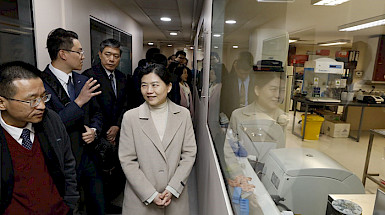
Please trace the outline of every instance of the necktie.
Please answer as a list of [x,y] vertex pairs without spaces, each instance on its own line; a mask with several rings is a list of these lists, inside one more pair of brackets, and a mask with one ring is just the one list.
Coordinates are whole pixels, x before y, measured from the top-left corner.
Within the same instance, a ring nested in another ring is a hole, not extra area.
[[240,96],[239,99],[240,107],[244,107],[245,106],[246,98],[245,99],[246,95],[245,90],[245,86],[243,81],[241,81],[241,86],[239,96]]
[[27,149],[30,150],[32,149],[32,145],[33,145],[32,141],[30,139],[30,130],[28,129],[23,129],[21,136],[23,140],[22,141],[22,146]]
[[74,85],[72,81],[72,76],[69,76],[69,77],[67,85],[67,89],[69,96],[72,102],[73,101],[75,100],[75,92]]
[[114,80],[114,76],[112,72],[109,76],[110,81],[112,86],[112,88],[116,97],[117,94]]

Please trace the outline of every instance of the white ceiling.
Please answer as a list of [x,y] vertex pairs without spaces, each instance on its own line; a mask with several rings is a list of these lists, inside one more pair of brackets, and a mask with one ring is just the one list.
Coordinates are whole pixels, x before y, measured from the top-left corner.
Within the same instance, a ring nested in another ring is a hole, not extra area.
[[[143,28],[143,39],[144,43],[150,42],[154,42],[155,46],[171,44],[178,45],[193,44],[193,40],[196,30],[202,8],[203,0],[109,0],[138,22]],[[164,22],[159,19],[162,17],[169,17],[173,20],[170,22]],[[171,36],[169,32],[177,32],[178,36]]]
[[353,42],[353,37],[362,36],[367,36],[379,34],[385,34],[385,26],[375,27],[363,30],[352,32],[338,32],[338,26],[365,19],[385,14],[385,0],[352,0],[337,6],[315,6],[311,5],[311,0],[296,0],[291,3],[274,3],[268,2],[262,3],[255,0],[227,0],[223,9],[214,10],[213,20],[214,26],[213,31],[221,31],[223,24],[223,20],[230,19],[238,20],[236,25],[224,25],[224,43],[232,44],[233,43],[243,44],[243,46],[248,46],[249,37],[254,30],[259,29],[277,29],[286,30],[290,36],[301,39],[298,43],[313,44],[334,40],[343,39],[347,39]]
[[[308,44],[315,44],[323,42],[341,39],[347,39],[353,42],[353,37],[360,36],[366,36],[380,34],[385,34],[385,27],[381,26],[353,32],[338,32],[338,26],[380,15],[385,14],[385,0],[352,0],[337,6],[313,6],[310,0],[295,0],[291,3],[259,2],[255,0],[214,0],[213,13],[213,33],[220,33],[224,35],[224,38],[219,38],[220,42],[226,44],[232,44],[236,43],[242,46],[248,46],[251,33],[257,29],[261,29],[272,28],[284,30],[289,33],[290,37],[300,39],[297,43]],[[202,9],[203,0],[109,0],[117,6],[143,26],[144,43],[151,42],[155,42],[155,45],[161,44],[188,45],[193,43],[193,38],[196,33],[196,29]],[[226,19],[236,19],[238,24],[232,25],[223,24]],[[172,22],[163,22],[159,20],[163,15],[172,18]],[[170,31],[177,31],[179,36],[169,36]]]

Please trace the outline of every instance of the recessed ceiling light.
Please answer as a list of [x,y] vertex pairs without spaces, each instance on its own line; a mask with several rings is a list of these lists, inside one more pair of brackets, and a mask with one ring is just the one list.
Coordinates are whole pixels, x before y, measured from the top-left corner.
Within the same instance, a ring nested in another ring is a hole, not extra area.
[[172,47],[172,45],[170,44],[166,45],[169,47]]
[[293,39],[289,39],[289,43],[293,43],[298,41],[299,40]]
[[177,32],[170,32],[170,35],[174,36],[178,35]]
[[213,34],[214,37],[221,37],[221,35],[219,34]]
[[225,23],[228,24],[236,24],[236,21],[234,20],[226,20]]
[[148,42],[148,46],[149,45],[151,46],[155,44],[152,42]]
[[237,45],[233,45],[234,50],[235,49],[239,48],[239,46]]
[[313,0],[310,2],[314,5],[330,6],[333,6],[341,4],[345,2],[349,1],[351,0]]
[[167,17],[161,17],[160,20],[163,21],[167,22],[171,21],[171,18]]
[[218,46],[214,46],[214,49],[218,49]]

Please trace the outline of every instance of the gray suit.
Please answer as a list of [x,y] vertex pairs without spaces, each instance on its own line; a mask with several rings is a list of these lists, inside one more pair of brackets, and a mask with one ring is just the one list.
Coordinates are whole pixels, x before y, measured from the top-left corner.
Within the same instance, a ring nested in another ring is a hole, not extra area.
[[[162,142],[160,139],[152,119],[148,105],[144,103],[139,107],[128,111],[124,114],[120,138],[119,157],[122,167],[127,179],[124,196],[123,209],[123,214],[144,214],[148,215],[157,214],[166,214],[185,215],[189,214],[188,196],[186,188],[187,180],[193,166],[196,154],[196,142],[189,111],[186,108],[179,106],[168,100],[168,114],[166,130]],[[171,204],[164,209],[160,209],[153,203],[147,206],[143,203],[156,191],[162,193],[168,185],[174,188],[180,195],[178,199],[173,197]]]

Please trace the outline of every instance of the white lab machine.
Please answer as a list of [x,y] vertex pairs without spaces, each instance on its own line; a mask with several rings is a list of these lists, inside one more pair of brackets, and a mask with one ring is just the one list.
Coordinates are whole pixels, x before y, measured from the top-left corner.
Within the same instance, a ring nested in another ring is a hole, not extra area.
[[[324,101],[333,101],[340,102],[340,94],[342,90],[346,87],[346,81],[341,77],[344,73],[344,62],[337,62],[336,60],[329,58],[320,58],[315,60],[305,62],[304,68],[303,83],[301,93],[306,95],[309,100]],[[322,98],[323,100],[317,99]]]
[[281,149],[272,149],[269,153],[264,166],[264,173],[261,180],[270,195],[277,195],[285,199],[282,203],[290,209],[296,214],[307,215],[324,215],[326,210],[328,194],[365,194],[364,188],[359,178],[350,171],[343,167],[337,162],[323,153],[313,149],[307,148],[283,148]]

